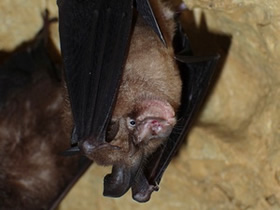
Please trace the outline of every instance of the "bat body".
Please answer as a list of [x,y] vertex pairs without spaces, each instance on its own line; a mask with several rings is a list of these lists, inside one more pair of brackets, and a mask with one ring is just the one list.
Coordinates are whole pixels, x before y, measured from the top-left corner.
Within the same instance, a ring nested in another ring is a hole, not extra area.
[[[156,137],[160,138],[161,132],[157,136],[156,127],[160,127],[163,132],[163,138],[168,136],[176,122],[175,113],[180,103],[181,91],[181,81],[179,71],[175,62],[172,48],[166,48],[160,41],[157,36],[147,24],[139,17],[136,23],[132,34],[130,47],[128,53],[118,94],[107,136],[106,142],[110,144],[102,145],[100,148],[96,147],[91,150],[90,146],[86,140],[82,146],[83,151],[87,156],[99,164],[104,165],[110,165],[128,161],[127,165],[131,165],[135,161],[130,159],[128,154],[137,153],[135,147],[143,147],[142,152],[150,155],[149,147],[154,151],[153,143],[149,146],[150,141],[148,139],[153,137],[151,133],[153,129]],[[150,131],[151,121],[157,121]],[[140,144],[147,145],[147,149]],[[164,124],[170,124],[170,126],[164,126]],[[162,120],[162,126],[159,125]]]
[[68,121],[73,120],[72,146],[67,153],[79,152],[101,165],[113,165],[112,172],[104,177],[104,196],[120,197],[131,187],[133,198],[140,202],[148,201],[152,192],[159,189],[157,185],[172,156],[176,151],[186,135],[194,115],[207,91],[213,73],[213,68],[218,56],[202,57],[196,57],[192,55],[188,39],[182,31],[180,26],[173,21],[173,13],[158,1],[139,0],[135,1],[128,1],[123,4],[109,0],[101,2],[95,1],[59,0],[61,48],[64,59],[67,87],[69,96],[72,115],[68,113]]
[[11,54],[0,66],[0,84],[1,89],[0,94],[0,151],[0,209],[27,209],[29,210],[48,209],[57,198],[65,189],[69,183],[74,177],[79,169],[79,157],[72,157],[66,158],[59,154],[67,148],[69,135],[66,135],[60,128],[64,126],[60,115],[62,111],[63,105],[61,74],[61,69],[57,68],[57,63],[50,56],[42,32],[31,43]]
[[[179,71],[174,56],[172,45],[168,47],[164,46],[158,37],[145,21],[138,15],[131,38],[130,45],[116,102],[109,127],[109,131],[110,135],[107,135],[106,143],[96,148],[87,141],[83,142],[82,149],[85,155],[97,163],[103,165],[114,165],[115,168],[110,176],[106,177],[104,194],[111,196],[119,196],[125,193],[134,180],[136,176],[139,176],[141,166],[148,156],[158,148],[167,139],[176,123],[176,118],[175,114],[180,104],[182,84]],[[169,30],[163,34],[171,40],[173,36],[174,26],[173,15],[163,20]],[[111,185],[112,180],[123,180],[122,182]],[[167,11],[171,13],[166,7],[163,11]],[[138,198],[139,202],[142,199]]]

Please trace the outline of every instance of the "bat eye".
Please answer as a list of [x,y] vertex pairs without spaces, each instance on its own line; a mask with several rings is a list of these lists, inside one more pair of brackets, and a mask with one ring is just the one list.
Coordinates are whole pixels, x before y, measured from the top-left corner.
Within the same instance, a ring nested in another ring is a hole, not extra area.
[[129,119],[129,126],[131,127],[135,127],[136,125],[136,121],[132,119]]

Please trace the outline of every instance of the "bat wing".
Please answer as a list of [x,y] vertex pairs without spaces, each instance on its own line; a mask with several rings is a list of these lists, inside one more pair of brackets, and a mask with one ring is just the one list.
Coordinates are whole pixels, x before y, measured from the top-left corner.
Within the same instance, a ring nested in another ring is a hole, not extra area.
[[74,128],[72,138],[72,145],[83,139],[91,137],[95,141],[100,141],[95,144],[102,144],[105,137],[106,127],[109,122],[112,110],[119,86],[122,74],[122,68],[128,44],[132,18],[132,0],[122,4],[114,0],[98,1],[58,0],[59,12],[59,25],[61,45],[61,49],[65,68],[66,80],[74,122]]
[[146,169],[145,174],[150,184],[155,186],[159,184],[163,174],[170,162],[172,158],[186,137],[194,119],[208,91],[209,91],[212,79],[215,73],[215,67],[219,57],[217,54],[216,56],[202,57],[192,56],[192,52],[190,47],[189,40],[182,30],[180,25],[178,25],[176,34],[174,38],[174,47],[176,56],[181,74],[183,85],[181,104],[177,117],[178,121],[173,130],[166,144],[157,150],[156,153],[151,156]]
[[71,189],[76,183],[84,173],[85,173],[92,163],[92,161],[86,158],[81,156],[79,159],[78,168],[74,176],[70,181],[58,194],[58,196],[53,199],[50,203],[48,210],[56,210],[58,206]]
[[[64,62],[67,87],[74,121],[74,126],[71,142],[73,146],[81,140],[92,139],[90,143],[96,146],[104,143],[106,130],[111,117],[112,110],[118,91],[122,74],[122,70],[129,41],[131,30],[133,11],[133,3],[140,14],[159,36],[163,43],[165,42],[148,0],[129,0],[122,3],[113,0],[95,1],[63,0],[58,0],[59,12],[59,26],[61,45],[61,49]],[[68,154],[79,152],[78,146],[68,149]]]
[[149,3],[151,2],[148,0],[136,0],[136,6],[137,10],[139,13],[150,27],[151,27],[158,36],[164,45],[166,45],[166,41],[165,40],[162,32],[156,18],[152,8],[151,3],[152,3],[156,4],[153,2]]

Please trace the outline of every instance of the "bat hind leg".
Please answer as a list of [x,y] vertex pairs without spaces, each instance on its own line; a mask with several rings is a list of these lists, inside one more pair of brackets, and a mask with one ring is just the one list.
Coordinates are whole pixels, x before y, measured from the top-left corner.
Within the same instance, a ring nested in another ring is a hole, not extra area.
[[141,170],[137,176],[132,186],[132,196],[135,201],[141,202],[145,202],[149,201],[152,193],[159,190],[159,188],[158,186],[150,185],[143,172]]
[[113,166],[111,174],[107,174],[104,179],[104,189],[103,194],[104,196],[113,197],[120,197],[126,193],[129,190],[131,182],[131,173],[130,168],[115,166]]

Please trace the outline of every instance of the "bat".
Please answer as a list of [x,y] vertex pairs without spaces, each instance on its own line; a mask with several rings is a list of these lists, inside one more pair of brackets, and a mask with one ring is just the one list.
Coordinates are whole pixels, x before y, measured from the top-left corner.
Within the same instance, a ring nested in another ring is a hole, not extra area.
[[48,38],[48,22],[52,22],[45,16],[45,27],[30,41],[20,46],[13,52],[7,53],[1,52],[0,79],[0,157],[1,161],[0,168],[0,209],[26,209],[30,210],[45,209],[50,209],[52,205],[57,205],[56,202],[61,195],[67,191],[67,186],[71,185],[78,173],[82,173],[88,165],[88,160],[84,160],[84,157],[64,157],[60,153],[66,149],[68,144],[67,140],[69,137],[60,128],[64,126],[60,116],[63,107],[61,70],[61,61],[54,54],[52,44]]
[[68,123],[73,128],[71,142],[72,146],[65,154],[82,154],[100,165],[112,165],[112,173],[105,176],[104,181],[104,196],[120,197],[131,188],[134,200],[141,202],[149,201],[152,192],[158,190],[158,185],[165,170],[174,154],[185,138],[196,113],[208,90],[218,56],[197,57],[193,56],[188,38],[184,33],[179,23],[174,23],[172,13],[159,1],[138,0],[119,3],[113,0],[99,1],[58,0],[59,12],[59,25],[62,55],[65,69],[66,82],[69,98],[68,108],[72,112],[66,114]]
[[[147,189],[138,189],[136,185],[132,184],[133,196],[135,200],[142,201],[147,200],[149,196],[144,195],[141,191],[154,191],[156,187],[145,185],[140,175],[142,166],[149,155],[165,142],[170,134],[176,122],[175,113],[179,106],[182,86],[179,71],[175,62],[172,47],[172,41],[174,26],[173,16],[166,17],[164,16],[162,21],[166,21],[167,33],[163,33],[167,46],[163,45],[154,32],[145,22],[141,16],[136,17],[135,23],[125,64],[122,78],[115,106],[113,110],[111,124],[106,140],[109,143],[92,149],[90,142],[86,141],[80,146],[84,154],[97,163],[103,165],[113,165],[113,173],[105,177],[104,182],[104,195],[114,197],[118,197],[124,194],[130,187],[133,182],[140,184]],[[165,12],[172,13],[166,7]]]

